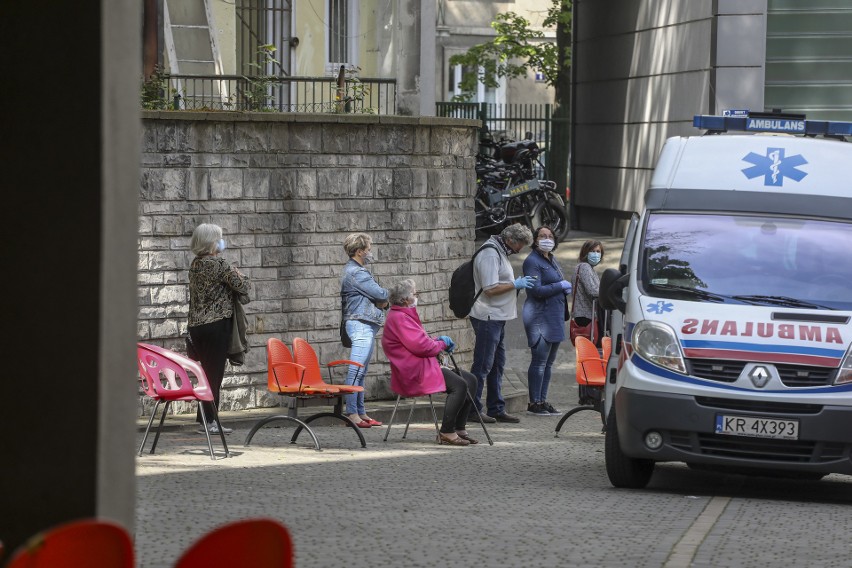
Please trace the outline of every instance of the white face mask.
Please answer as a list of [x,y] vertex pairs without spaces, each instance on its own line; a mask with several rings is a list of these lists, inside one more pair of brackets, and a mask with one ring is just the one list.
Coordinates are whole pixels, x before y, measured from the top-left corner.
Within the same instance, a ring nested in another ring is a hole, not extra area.
[[416,307],[418,304],[418,299],[416,296],[412,299],[414,300],[409,304],[409,307]]
[[217,251],[219,252],[223,252],[226,248],[226,244],[224,239],[220,239],[217,243]]
[[553,250],[555,246],[554,240],[545,238],[538,241],[538,249],[545,252],[549,252]]

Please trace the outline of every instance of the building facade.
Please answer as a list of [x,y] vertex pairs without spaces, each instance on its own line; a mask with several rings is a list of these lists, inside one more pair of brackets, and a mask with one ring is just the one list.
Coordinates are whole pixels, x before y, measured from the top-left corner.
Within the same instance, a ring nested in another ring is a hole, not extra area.
[[579,229],[620,235],[631,212],[641,210],[644,194],[663,143],[670,136],[700,134],[691,124],[695,114],[719,114],[728,109],[762,110],[779,108],[787,112],[806,113],[808,118],[852,120],[852,4],[838,0],[720,0],[696,2],[689,0],[631,1],[575,0],[575,67],[573,123],[572,204]]

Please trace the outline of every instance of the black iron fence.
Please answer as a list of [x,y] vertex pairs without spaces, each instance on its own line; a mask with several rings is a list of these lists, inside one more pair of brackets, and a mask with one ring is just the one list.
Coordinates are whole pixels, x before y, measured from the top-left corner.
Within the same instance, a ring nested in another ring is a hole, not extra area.
[[552,104],[520,103],[508,103],[504,104],[490,103],[472,103],[438,102],[436,110],[437,116],[447,117],[477,119],[483,122],[493,140],[498,141],[502,139],[516,140],[527,139],[535,140],[542,149],[546,150],[549,146],[551,132]]
[[[547,160],[547,151],[550,145],[552,117],[552,105],[533,103],[475,103],[437,102],[436,116],[475,119],[482,121],[483,125],[481,139],[497,143],[507,140],[515,141],[524,139],[535,140],[541,150],[535,165],[537,176],[544,180]],[[495,147],[486,142],[480,145],[479,152],[484,155],[492,155]]]
[[363,113],[387,115],[395,114],[396,96],[396,83],[395,79],[369,78],[348,78],[343,83],[334,77],[320,77],[266,76],[254,77],[238,75],[190,75],[166,74],[161,76],[162,83],[158,98],[143,101],[144,107],[183,110],[220,110],[319,113]]

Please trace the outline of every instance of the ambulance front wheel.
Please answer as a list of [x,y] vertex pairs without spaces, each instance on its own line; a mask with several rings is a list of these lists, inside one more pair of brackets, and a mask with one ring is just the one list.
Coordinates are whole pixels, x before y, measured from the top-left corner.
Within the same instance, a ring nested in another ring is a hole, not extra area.
[[645,487],[649,482],[654,470],[655,464],[653,460],[631,458],[623,453],[620,446],[614,408],[610,411],[607,421],[605,437],[605,457],[607,474],[612,485],[619,488],[627,488],[640,489]]

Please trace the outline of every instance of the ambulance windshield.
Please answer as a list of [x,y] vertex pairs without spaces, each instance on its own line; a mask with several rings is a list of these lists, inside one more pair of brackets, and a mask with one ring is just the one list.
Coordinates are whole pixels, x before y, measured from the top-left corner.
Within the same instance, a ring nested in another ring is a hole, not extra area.
[[852,223],[773,216],[745,216],[729,214],[656,213],[649,217],[645,236],[640,279],[645,293],[658,297],[707,302],[777,306],[793,308],[852,310]]

